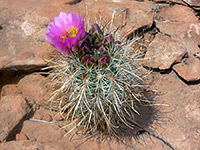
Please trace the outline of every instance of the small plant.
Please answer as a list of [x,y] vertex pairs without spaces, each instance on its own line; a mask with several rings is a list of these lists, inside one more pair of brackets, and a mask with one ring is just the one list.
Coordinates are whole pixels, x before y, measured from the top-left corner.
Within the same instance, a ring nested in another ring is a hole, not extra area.
[[53,81],[53,85],[55,89],[50,100],[53,106],[59,107],[59,111],[66,114],[65,119],[67,124],[65,128],[71,124],[75,124],[69,131],[69,133],[76,128],[83,129],[88,133],[113,134],[117,134],[119,130],[125,126],[132,129],[139,126],[133,117],[140,114],[138,107],[141,105],[150,103],[144,95],[145,88],[142,84],[145,76],[142,66],[138,62],[145,53],[133,48],[133,44],[138,40],[136,39],[127,40],[120,32],[119,28],[114,26],[113,22],[113,18],[105,24],[99,23],[90,24],[85,31],[84,22],[79,14],[77,17],[73,12],[65,13],[61,12],[59,16],[54,18],[54,22],[49,23],[48,30],[45,34],[46,40],[54,47],[63,52],[64,55],[60,54],[49,63],[52,70],[50,71],[49,76]]

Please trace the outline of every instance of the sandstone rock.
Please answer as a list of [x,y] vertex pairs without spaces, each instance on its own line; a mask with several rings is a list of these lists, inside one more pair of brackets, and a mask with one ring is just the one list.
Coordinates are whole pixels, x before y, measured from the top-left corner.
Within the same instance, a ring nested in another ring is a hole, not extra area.
[[[184,31],[188,32],[187,31],[189,28],[190,24],[194,24],[198,23],[198,19],[192,11],[192,9],[191,8],[179,5],[175,5],[171,7],[166,5],[158,5],[154,6],[154,9],[157,9],[157,11],[154,11],[155,16],[154,17],[154,18],[157,23],[158,28],[163,32],[173,36],[180,37],[180,38],[185,34]],[[176,27],[178,26],[179,28]],[[158,10],[159,8],[159,12]],[[180,28],[181,27],[183,28]],[[180,34],[177,34],[178,33]]]
[[170,5],[179,4],[187,6],[187,4],[186,4],[181,0],[149,0],[155,2],[155,3],[168,4]]
[[191,6],[200,6],[200,1],[198,0],[183,0],[183,1]]
[[3,88],[0,87],[1,88],[1,92],[0,97],[6,96],[9,95],[20,95],[20,94],[17,90],[17,85],[13,84],[7,84],[2,87]]
[[[50,114],[50,110],[49,106],[40,106],[40,108],[36,110],[35,111],[32,117],[34,119],[41,120],[48,119],[44,121],[46,121],[50,120],[50,117],[52,121],[52,118]],[[48,103],[48,101],[45,102]]]
[[185,43],[185,45],[189,53],[189,55],[193,56],[194,55],[197,53],[199,53],[200,51],[199,42],[200,44],[200,23],[193,23],[189,24],[189,27],[186,34],[182,38],[183,43]]
[[187,49],[187,51],[191,56],[193,53],[198,51],[198,46],[200,38],[200,26],[198,18],[195,15],[192,11],[192,9],[188,7],[177,5],[176,5],[172,7],[167,6],[163,6],[155,7],[155,10],[157,10],[154,16],[154,20],[156,21],[157,28],[158,27],[162,33],[172,37],[174,39],[176,39],[182,42]]
[[190,81],[195,81],[200,80],[200,59],[194,58],[195,57],[190,57],[185,59],[180,63],[173,66],[173,70],[181,77],[185,80],[189,82]]
[[8,95],[10,96],[5,96],[1,98],[0,105],[0,141],[2,141],[6,140],[6,139],[11,132],[20,122],[25,116],[27,113],[29,108],[25,100],[22,96],[18,95],[14,96]]
[[28,139],[26,135],[21,133],[20,134],[16,134],[16,141],[25,140],[27,140]]
[[60,121],[64,119],[66,115],[66,113],[62,114],[59,112],[57,112],[53,118],[57,121]]
[[62,117],[60,113],[61,112],[59,112],[55,114],[54,118],[56,121],[60,121],[64,119]]
[[46,105],[51,93],[50,88],[48,86],[48,82],[42,75],[36,74],[38,75],[28,75],[24,77],[24,78],[19,81],[18,86],[18,91],[22,93],[22,95],[24,95],[30,103],[35,103],[39,105]]
[[[197,102],[196,102],[192,104],[187,104],[189,105],[185,106],[185,109],[188,113],[187,112],[186,117],[190,119],[193,118],[195,120],[200,121],[200,111],[199,107],[200,109],[200,104]],[[199,128],[200,130],[200,127]],[[199,135],[200,137],[200,134]]]
[[[0,23],[2,27],[0,41],[0,50],[1,48],[0,57],[0,69],[11,67],[15,66],[15,69],[25,69],[28,67],[32,67],[31,70],[38,66],[40,67],[46,65],[46,63],[43,58],[45,58],[46,54],[50,52],[49,45],[45,41],[44,37],[44,33],[46,29],[46,25],[49,21],[49,18],[43,15],[40,11],[41,6],[45,4],[45,2],[38,1],[30,2],[20,1],[18,2],[9,0],[2,3],[1,8],[2,11],[0,13],[1,18]],[[23,9],[20,8],[23,4]],[[38,11],[35,11],[37,7]]]
[[158,3],[166,3],[166,4],[170,2],[170,0],[152,0],[153,2]]
[[145,56],[145,58],[144,65],[150,68],[157,68],[161,70],[169,69],[171,66],[173,64],[181,61],[182,58],[186,55],[187,51],[187,50],[183,44],[180,41],[174,40],[167,36],[166,35],[158,34],[150,45]]
[[194,149],[199,150],[199,133],[198,135],[199,129],[199,113],[198,109],[199,105],[200,91],[199,84],[189,86],[180,80],[174,72],[169,73],[171,74],[154,74],[154,81],[152,85],[152,89],[158,89],[161,93],[158,97],[157,103],[162,104],[167,104],[170,106],[161,106],[160,111],[157,115],[162,117],[162,119],[154,120],[152,126],[153,124],[152,130],[156,132],[153,132],[163,139],[170,143],[173,148],[178,150],[187,149],[191,150]]
[[2,143],[0,145],[0,149],[3,150],[23,150],[21,149],[28,150],[64,150],[65,148],[61,145],[54,143],[44,143],[46,144],[42,143],[29,141],[10,141],[12,142]]
[[[198,52],[199,52],[199,48],[198,46],[200,39],[200,25],[198,19],[192,11],[191,8],[177,5],[171,7],[162,6],[158,7],[161,8],[157,12],[154,17],[157,23],[157,26],[163,34],[167,35],[172,37],[172,39],[175,39],[183,44],[187,51],[189,56],[192,56]],[[194,57],[190,57],[190,58],[185,60],[194,63],[189,63],[185,66],[184,62],[177,64],[173,66],[174,69],[179,75],[180,76],[187,81],[191,81],[198,80],[199,78],[199,64],[198,60]]]
[[46,116],[45,114],[42,118],[42,120],[49,121],[49,122],[52,121],[52,117],[48,114]]
[[31,118],[35,119],[40,120],[42,119],[42,114],[38,113],[37,114],[37,110],[34,114],[35,115]]
[[23,127],[21,131],[22,133],[26,134],[29,138],[29,140],[35,139],[39,142],[45,143],[52,142],[57,142],[62,139],[64,135],[63,132],[56,124],[52,123],[45,123],[32,121],[26,120],[28,121],[24,121]]

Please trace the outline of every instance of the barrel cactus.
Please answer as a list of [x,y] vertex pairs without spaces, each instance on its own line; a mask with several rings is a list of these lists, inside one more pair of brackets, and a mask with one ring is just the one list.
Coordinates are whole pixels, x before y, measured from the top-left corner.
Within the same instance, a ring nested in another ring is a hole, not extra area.
[[86,30],[84,27],[84,22],[79,14],[77,17],[73,12],[65,13],[61,12],[59,17],[55,17],[54,22],[49,23],[48,30],[45,34],[46,40],[53,46],[64,53],[64,55],[60,54],[55,58],[49,62],[49,68],[53,69],[49,72],[49,76],[52,80],[53,87],[55,89],[50,100],[54,108],[56,107],[64,115],[66,122],[66,127],[73,124],[68,133],[75,129],[84,129],[84,133],[96,133],[105,135],[107,134],[111,135],[116,134],[117,136],[119,130],[125,126],[132,129],[139,126],[135,120],[135,116],[140,114],[138,106],[150,103],[144,94],[145,88],[142,84],[145,76],[142,65],[137,61],[141,60],[144,53],[137,49],[132,48],[137,39],[128,39],[123,36],[119,29],[112,24],[112,20],[104,25],[97,23],[91,24]]

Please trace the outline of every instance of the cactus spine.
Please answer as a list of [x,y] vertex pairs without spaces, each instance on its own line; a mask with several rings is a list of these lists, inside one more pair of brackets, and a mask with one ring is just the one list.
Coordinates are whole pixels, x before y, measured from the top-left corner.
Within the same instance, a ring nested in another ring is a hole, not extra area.
[[54,81],[53,83],[55,90],[52,94],[50,101],[53,105],[59,106],[59,111],[66,114],[65,118],[68,125],[75,122],[75,126],[68,131],[70,132],[76,128],[84,128],[88,133],[115,134],[121,127],[126,126],[132,129],[136,126],[140,126],[135,121],[134,116],[139,115],[138,106],[149,102],[145,97],[143,93],[145,87],[141,84],[143,80],[143,69],[138,60],[140,60],[143,54],[143,52],[133,48],[133,44],[138,41],[136,39],[128,40],[122,36],[119,30],[113,26],[112,28],[96,24],[93,24],[87,32],[85,37],[77,47],[77,49],[74,54],[65,56],[61,55],[57,58],[50,62],[52,70],[48,76]]

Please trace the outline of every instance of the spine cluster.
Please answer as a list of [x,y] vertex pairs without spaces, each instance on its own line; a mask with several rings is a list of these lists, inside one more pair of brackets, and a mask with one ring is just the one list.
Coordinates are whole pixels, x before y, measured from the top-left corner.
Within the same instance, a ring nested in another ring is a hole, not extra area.
[[142,52],[133,48],[133,45],[137,39],[127,40],[120,35],[119,31],[113,29],[109,30],[104,27],[97,24],[93,24],[85,36],[76,47],[76,51],[74,51],[73,55],[67,55],[65,56],[61,55],[55,60],[51,62],[51,66],[52,70],[49,76],[54,82],[53,82],[55,89],[50,100],[53,106],[59,106],[59,111],[66,114],[65,117],[67,124],[74,122],[77,124],[68,131],[70,132],[76,128],[84,128],[88,132],[93,133],[93,132],[105,134],[113,134],[125,126],[131,128],[131,129],[138,125],[135,121],[135,116],[140,114],[138,107],[144,103],[150,103],[145,97],[143,93],[145,87],[141,84],[143,80],[143,69],[138,62],[143,54]]

